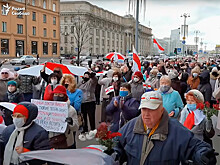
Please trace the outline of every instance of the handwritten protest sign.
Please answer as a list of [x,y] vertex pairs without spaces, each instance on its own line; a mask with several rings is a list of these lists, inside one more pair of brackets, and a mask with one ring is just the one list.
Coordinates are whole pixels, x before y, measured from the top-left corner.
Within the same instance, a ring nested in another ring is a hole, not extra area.
[[34,121],[37,123],[45,129],[45,130],[53,132],[64,133],[66,129],[67,125],[67,121],[66,123],[65,121],[68,116],[68,107],[66,102],[47,101],[41,100],[32,99],[31,102],[35,104],[38,108],[38,115],[36,120]]

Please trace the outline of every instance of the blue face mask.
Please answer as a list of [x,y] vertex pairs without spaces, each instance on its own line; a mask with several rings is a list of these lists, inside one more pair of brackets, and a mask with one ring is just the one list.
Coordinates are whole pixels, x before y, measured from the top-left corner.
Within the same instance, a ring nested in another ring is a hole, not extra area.
[[122,97],[126,97],[128,95],[128,91],[120,91],[119,95]]
[[187,104],[187,108],[192,111],[195,110],[196,110],[196,106],[198,105],[194,104]]

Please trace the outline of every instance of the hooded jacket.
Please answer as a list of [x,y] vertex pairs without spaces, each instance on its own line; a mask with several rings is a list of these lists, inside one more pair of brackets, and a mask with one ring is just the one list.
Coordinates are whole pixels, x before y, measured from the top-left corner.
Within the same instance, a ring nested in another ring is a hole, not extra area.
[[212,89],[210,83],[210,74],[208,70],[204,70],[200,75],[199,77],[200,79],[200,83],[197,89],[203,94],[205,102],[207,101],[210,102],[211,100],[212,93]]
[[[220,74],[220,73],[216,67],[214,67],[211,72],[210,75],[210,84],[212,89],[212,93],[213,93],[215,89],[215,85],[216,81]],[[212,95],[211,100],[216,100]]]
[[143,86],[143,80],[141,80],[138,82],[134,82],[134,80],[132,80],[129,82],[131,86],[131,90],[132,96],[133,98],[137,98],[135,99],[140,102],[141,101],[141,97],[145,91],[144,87]]
[[[31,151],[40,150],[46,150],[50,149],[49,141],[48,132],[32,120],[36,119],[36,118],[38,114],[38,109],[37,107],[32,105],[32,103],[27,102],[23,102],[19,104],[22,105],[24,105],[28,110],[29,114],[28,118],[24,126],[23,127],[28,125],[33,121],[30,127],[28,127],[25,131],[23,139],[23,147]],[[1,151],[3,151],[11,135],[15,129],[15,125],[13,124],[5,128],[0,138],[0,143]],[[30,163],[30,164],[34,162],[40,165],[43,162],[39,160],[32,160],[27,162]],[[1,153],[1,155],[1,161],[3,158]]]

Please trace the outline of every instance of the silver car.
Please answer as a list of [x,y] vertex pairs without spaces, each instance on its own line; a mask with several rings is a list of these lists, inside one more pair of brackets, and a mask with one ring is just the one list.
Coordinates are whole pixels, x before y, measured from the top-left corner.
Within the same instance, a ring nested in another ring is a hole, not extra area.
[[23,55],[22,57],[13,59],[10,61],[10,64],[14,65],[17,64],[25,65],[28,64],[33,64],[33,65],[37,63],[36,60],[36,58],[30,55]]

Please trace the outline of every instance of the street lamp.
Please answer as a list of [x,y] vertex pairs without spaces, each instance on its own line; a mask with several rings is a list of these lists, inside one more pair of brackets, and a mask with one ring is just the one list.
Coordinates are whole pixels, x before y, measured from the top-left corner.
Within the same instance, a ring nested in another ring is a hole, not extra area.
[[185,46],[186,40],[185,42],[186,36],[187,34],[188,36],[188,25],[186,25],[186,18],[191,16],[190,15],[189,13],[183,13],[185,14],[181,15],[181,17],[184,17],[184,25],[182,25],[183,37],[183,42],[182,40],[183,48],[183,54],[185,57]]
[[194,40],[196,44],[196,51],[198,55],[198,45],[199,37],[196,37],[199,35],[197,34],[201,32],[199,30],[195,30],[194,32],[196,35],[195,39]]

